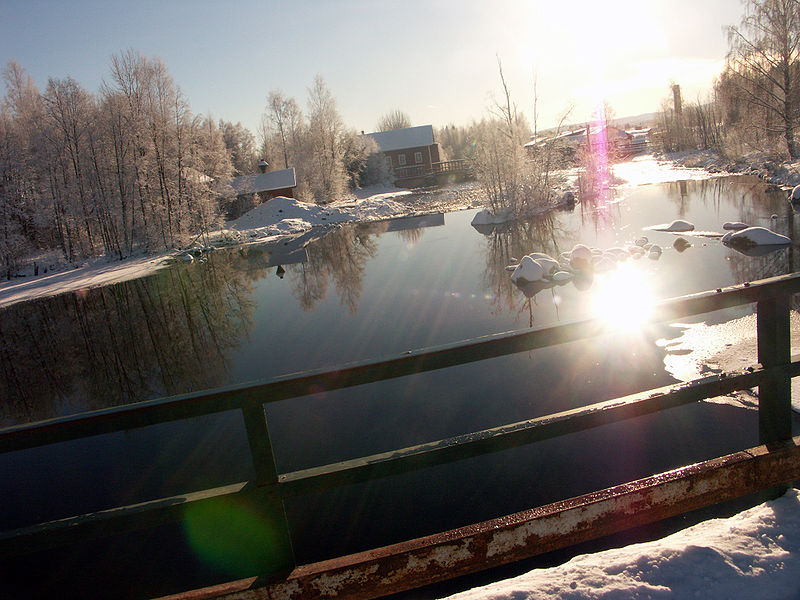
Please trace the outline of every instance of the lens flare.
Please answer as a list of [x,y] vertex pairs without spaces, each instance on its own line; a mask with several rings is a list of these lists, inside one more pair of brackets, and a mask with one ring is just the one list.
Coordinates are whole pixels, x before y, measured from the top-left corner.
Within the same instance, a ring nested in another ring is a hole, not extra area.
[[191,504],[187,507],[184,528],[188,544],[200,559],[233,577],[245,577],[276,572],[291,564],[291,545],[287,533],[281,526],[283,519],[281,506],[269,509],[239,500],[224,498]]
[[622,263],[617,270],[599,278],[593,291],[592,304],[594,315],[603,319],[607,322],[609,327],[619,331],[634,331],[643,325],[652,313],[654,299],[648,282],[643,272],[630,263]]

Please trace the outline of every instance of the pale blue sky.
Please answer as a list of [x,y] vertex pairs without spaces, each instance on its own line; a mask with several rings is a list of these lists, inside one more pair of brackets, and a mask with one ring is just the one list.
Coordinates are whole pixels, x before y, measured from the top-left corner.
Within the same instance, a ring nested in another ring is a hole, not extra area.
[[340,112],[349,126],[370,132],[382,114],[397,107],[408,113],[415,124],[465,124],[484,115],[500,88],[495,55],[500,55],[515,102],[532,119],[534,69],[538,73],[539,127],[551,126],[568,105],[573,104],[572,122],[588,119],[597,100],[605,95],[619,117],[658,109],[671,80],[681,84],[688,101],[710,88],[713,75],[719,72],[728,46],[723,26],[739,23],[743,7],[738,0],[607,0],[603,2],[480,0],[354,0],[209,2],[205,0],[156,2],[0,0],[0,62],[16,59],[43,89],[49,77],[73,77],[93,93],[107,75],[110,56],[130,48],[148,56],[160,55],[195,111],[256,128],[270,90],[281,89],[305,106],[306,92],[317,72],[324,77],[337,100]]

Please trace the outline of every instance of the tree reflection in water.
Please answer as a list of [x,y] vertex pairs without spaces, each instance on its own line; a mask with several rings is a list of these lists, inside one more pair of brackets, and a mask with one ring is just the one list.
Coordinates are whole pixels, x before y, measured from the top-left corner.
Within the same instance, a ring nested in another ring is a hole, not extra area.
[[342,303],[352,314],[356,314],[363,286],[363,279],[367,261],[377,254],[377,245],[373,237],[375,228],[355,227],[345,227],[331,232],[307,247],[307,261],[286,267],[293,289],[293,293],[304,311],[312,311],[315,305],[326,297],[331,279]]
[[505,310],[527,315],[529,326],[533,325],[533,314],[532,303],[536,303],[536,295],[545,290],[552,290],[555,286],[541,282],[530,283],[520,286],[512,282],[506,267],[517,262],[524,256],[532,252],[541,252],[557,258],[561,252],[571,249],[577,237],[577,232],[566,231],[556,213],[549,213],[533,219],[512,221],[494,226],[482,227],[479,231],[486,237],[486,264],[483,276],[484,287],[489,290],[494,310],[499,313]]
[[0,422],[5,425],[42,419],[218,386],[226,382],[229,365],[225,355],[252,327],[252,271],[241,267],[244,256],[237,253],[218,253],[214,260],[202,265],[180,265],[149,277],[16,305],[0,311],[0,395],[4,400],[0,407]]

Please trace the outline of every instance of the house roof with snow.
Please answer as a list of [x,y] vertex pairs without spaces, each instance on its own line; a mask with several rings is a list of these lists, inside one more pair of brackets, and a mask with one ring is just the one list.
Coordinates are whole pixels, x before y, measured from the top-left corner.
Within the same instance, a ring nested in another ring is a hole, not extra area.
[[[546,138],[538,138],[529,142],[524,145],[526,147],[534,147],[547,144],[556,141],[564,141],[568,143],[584,143],[586,138],[587,128],[585,127],[579,129],[563,132],[554,137]],[[630,132],[627,132],[620,128],[610,125],[607,126],[592,124],[589,129],[589,135],[594,138],[604,133],[607,140],[612,141],[625,139],[631,137]]]
[[372,138],[378,145],[382,152],[411,148],[428,146],[434,144],[433,131],[432,125],[418,126],[381,132],[370,133],[365,136]]
[[216,187],[216,191],[223,197],[233,197],[241,195],[297,187],[295,169],[293,168],[278,170],[266,173],[253,174],[236,177],[232,179],[220,182]]

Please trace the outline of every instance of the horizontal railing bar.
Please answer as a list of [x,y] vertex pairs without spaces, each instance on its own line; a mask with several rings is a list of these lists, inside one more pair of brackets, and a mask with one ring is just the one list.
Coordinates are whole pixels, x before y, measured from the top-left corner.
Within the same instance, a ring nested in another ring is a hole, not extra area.
[[[747,371],[714,375],[682,384],[676,384],[557,413],[392,451],[279,475],[280,492],[282,497],[296,496],[431,467],[504,450],[638,417],[671,408],[757,386],[774,371],[758,367]],[[790,373],[800,374],[800,354],[790,366]]]
[[[770,376],[770,371],[759,367],[744,372],[719,374],[681,384],[676,384],[541,417],[398,450],[280,475],[278,486],[257,487],[253,482],[244,482],[43,523],[7,531],[0,532],[0,557],[30,552],[69,543],[179,520],[188,506],[198,502],[253,493],[257,488],[266,496],[287,498],[411,471],[499,451],[641,416],[703,399],[757,386],[762,379]],[[789,367],[790,375],[800,375],[800,354]]]
[[297,567],[285,578],[261,582],[251,579],[173,595],[169,600],[188,600],[213,597],[234,600],[257,600],[263,598],[282,598],[286,600],[303,600],[322,597],[370,599],[408,590],[554,551],[716,504],[742,497],[776,485],[787,484],[800,478],[800,437],[781,444],[755,447],[591,493],[440,533],[358,553]]
[[[410,471],[498,451],[640,416],[710,397],[722,395],[741,389],[757,386],[770,372],[759,367],[750,371],[715,375],[684,384],[676,384],[579,408],[412,447],[281,475],[278,486],[263,487],[264,492],[289,497]],[[187,505],[198,501],[239,494],[254,486],[251,481],[58,520],[0,533],[0,557],[12,554],[8,541],[13,540],[13,553],[28,551],[79,539],[121,532],[178,519]],[[800,374],[800,354],[790,366],[790,374]]]
[[140,529],[180,520],[189,506],[216,500],[255,493],[255,486],[248,482],[243,482],[172,497],[159,499],[38,524],[6,531],[0,532],[0,558],[32,552],[62,545]]
[[[339,367],[285,375],[265,382],[250,383],[153,400],[0,429],[0,453],[209,414],[306,395],[320,389],[330,391],[485,360],[610,333],[603,319],[595,318],[538,329],[489,335],[470,340],[427,349],[410,351],[398,357],[382,361],[367,360]],[[650,322],[661,322],[755,302],[760,298],[800,292],[800,274],[791,274],[669,300],[655,304]]]

